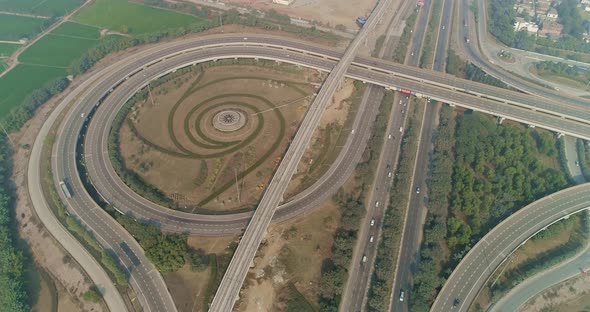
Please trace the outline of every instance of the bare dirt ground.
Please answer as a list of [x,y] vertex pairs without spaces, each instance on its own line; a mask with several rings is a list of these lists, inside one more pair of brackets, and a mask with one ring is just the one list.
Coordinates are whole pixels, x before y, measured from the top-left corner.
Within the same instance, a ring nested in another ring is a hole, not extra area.
[[336,134],[326,130],[328,125],[337,127],[340,135],[348,136],[350,133],[344,133],[342,129],[347,119],[350,109],[351,103],[349,99],[353,93],[354,87],[352,80],[346,79],[340,86],[322,117],[319,127],[315,131],[308,147],[302,158],[285,194],[285,198],[289,198],[302,191],[307,185],[314,181],[305,181],[310,179],[310,174],[314,174],[309,170],[320,171],[323,166],[324,170],[331,163],[324,163],[320,166],[317,162],[322,161],[323,157],[330,158],[322,154],[326,143],[335,143],[333,138],[325,137]]
[[316,309],[319,291],[319,282],[323,260],[331,256],[331,248],[333,241],[333,236],[340,219],[339,210],[336,205],[329,201],[307,214],[290,221],[271,226],[254,260],[255,267],[250,269],[245,285],[241,292],[236,311],[286,311],[286,302],[289,298],[287,286],[292,284]]
[[[187,265],[181,269],[174,273],[164,274],[164,279],[171,293],[179,312],[189,312],[206,311],[205,304],[207,288],[211,282],[211,266],[201,272],[192,272]],[[216,253],[218,256],[226,253],[230,243],[238,240],[238,238],[233,236],[221,237],[208,237],[190,236],[188,239],[188,244],[191,248],[203,250],[206,254]]]
[[590,277],[586,275],[580,275],[550,288],[532,299],[521,309],[521,311],[532,312],[577,312],[590,310]]
[[350,29],[358,29],[355,21],[358,16],[363,16],[367,17],[375,5],[375,1],[371,0],[349,1],[345,3],[335,0],[294,0],[292,4],[288,6],[272,3],[272,0],[225,0],[225,2],[251,8],[267,11],[271,9],[294,18],[300,18],[321,23],[329,27],[341,24]]
[[[144,139],[173,152],[194,153],[206,157],[180,157],[152,148],[134,134],[128,121],[120,131],[121,152],[126,160],[127,167],[164,192],[186,210],[193,212],[196,207],[219,211],[251,208],[257,203],[266,183],[271,177],[290,139],[295,133],[310,103],[310,97],[315,88],[310,82],[320,82],[318,72],[300,69],[293,66],[240,66],[228,65],[208,68],[201,75],[192,72],[152,89],[152,97],[138,103],[127,118]],[[237,131],[223,132],[212,127],[217,112],[236,109],[243,112],[246,124]],[[253,171],[238,181],[240,196],[236,187],[232,187],[202,206],[197,204],[228,183],[235,183],[236,175],[252,166],[268,152],[273,144],[280,139],[281,143],[269,157]],[[223,142],[244,141],[252,135],[257,135],[252,142],[226,153],[231,148],[213,148],[197,145],[194,140],[209,145],[205,138]],[[281,114],[285,121],[285,135],[280,137],[281,122],[276,114]],[[259,96],[269,101],[272,106],[248,95]],[[175,146],[169,131],[170,126],[179,145]],[[175,112],[170,120],[170,115],[175,104],[179,103]],[[206,173],[201,172],[201,166],[206,166]],[[298,92],[296,88],[302,90],[304,94]]]

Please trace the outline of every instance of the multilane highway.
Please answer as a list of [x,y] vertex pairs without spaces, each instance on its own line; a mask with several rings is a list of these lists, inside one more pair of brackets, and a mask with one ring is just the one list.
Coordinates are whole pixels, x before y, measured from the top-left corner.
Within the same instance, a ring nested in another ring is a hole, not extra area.
[[[86,215],[99,209],[83,188],[75,166],[75,141],[85,119],[79,117],[101,103],[96,116],[106,107],[123,104],[131,95],[152,80],[173,70],[195,63],[224,58],[260,58],[278,60],[328,71],[334,67],[336,58],[317,52],[323,50],[338,55],[338,51],[274,37],[263,37],[249,34],[241,35],[208,36],[195,40],[188,40],[159,45],[134,57],[122,60],[112,67],[112,72],[105,73],[78,98],[72,111],[66,118],[64,125],[60,130],[54,156],[53,167],[57,180],[66,179],[72,184],[74,197],[67,201],[69,209],[77,213],[85,225],[98,236],[106,235],[113,248],[126,263],[131,263],[115,242],[129,241],[124,234],[112,235],[117,224],[104,215]],[[432,81],[428,83],[399,77],[399,73],[391,70],[401,66],[375,59],[358,58],[349,69],[347,76],[388,87],[394,86],[406,88],[453,103],[518,120],[544,126],[548,128],[582,137],[589,137],[589,127],[572,119],[565,119],[525,108],[435,86],[437,79],[442,80],[446,79],[457,88],[467,88],[470,82],[432,74]],[[104,197],[118,208],[140,219],[147,219],[159,222],[165,231],[210,234],[237,233],[243,228],[251,214],[216,216],[191,215],[169,210],[137,197],[135,193],[123,186],[118,190],[124,192],[111,198],[103,193],[97,176],[91,175],[92,181]],[[148,266],[141,270],[130,265],[133,281],[155,285],[152,292],[139,296],[152,304],[155,310],[174,310],[173,304],[161,304],[168,301],[169,294],[162,295],[161,276]],[[312,207],[323,194],[315,187],[299,198],[300,207]],[[533,105],[539,101],[534,97],[497,89],[491,89],[502,98],[507,94],[528,101]],[[86,161],[104,157],[102,150],[93,150],[98,145],[86,143]],[[278,210],[275,219],[287,218],[298,213],[298,208]],[[113,169],[107,160],[106,166],[100,169],[87,162],[89,172]],[[142,263],[146,262],[141,250],[134,242],[130,242],[133,252],[141,256]],[[588,112],[582,107],[573,105],[565,107],[581,114]],[[119,189],[118,184],[103,183],[106,190]],[[407,77],[412,70],[421,75],[421,70],[401,68]],[[121,92],[119,100],[115,101],[115,92]],[[302,48],[309,48],[306,53],[299,53]],[[476,84],[473,89],[481,91],[480,86]],[[109,200],[120,200],[119,205]],[[115,175],[110,178],[120,181]],[[336,181],[343,180],[341,175]]]

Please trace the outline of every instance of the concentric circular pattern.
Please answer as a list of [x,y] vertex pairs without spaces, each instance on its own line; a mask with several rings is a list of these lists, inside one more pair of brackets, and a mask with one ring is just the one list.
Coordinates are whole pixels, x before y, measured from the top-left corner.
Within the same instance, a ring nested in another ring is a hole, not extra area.
[[[311,88],[303,84],[257,77],[225,77],[215,80],[204,74],[190,83],[186,82],[175,90],[176,99],[166,95],[157,97],[153,106],[148,99],[138,106],[136,115],[130,114],[127,124],[137,140],[122,141],[121,148],[126,159],[133,158],[136,165],[131,168],[182,206],[217,208],[255,203],[256,190],[262,191],[262,185],[267,182],[288,143],[288,138],[294,134],[305,111],[302,105],[306,104]],[[251,198],[236,198],[236,181],[240,181],[239,187],[251,188]],[[140,167],[141,162],[151,164],[147,169]],[[145,153],[145,145],[151,147]],[[223,196],[232,191],[232,196]],[[159,87],[151,92],[158,93]]]

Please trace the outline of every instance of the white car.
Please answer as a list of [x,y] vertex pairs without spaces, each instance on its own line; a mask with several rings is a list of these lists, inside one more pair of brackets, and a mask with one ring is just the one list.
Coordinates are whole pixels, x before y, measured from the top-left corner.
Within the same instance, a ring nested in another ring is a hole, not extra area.
[[379,207],[379,202],[378,200],[375,204],[375,207]]
[[392,172],[389,172],[388,175],[389,178],[391,178],[392,174]]
[[403,127],[400,127],[399,129],[400,133],[403,132]]
[[371,244],[374,240],[374,236],[370,236],[369,241]]
[[371,219],[370,224],[370,226],[374,226],[375,222],[375,219]]
[[402,302],[404,301],[404,296],[405,294],[403,290],[400,291],[400,295],[399,299],[401,303]]
[[391,139],[392,137],[392,135],[390,133],[388,136],[388,139]]
[[362,262],[363,263],[364,263],[368,260],[367,259],[366,255],[363,255]]

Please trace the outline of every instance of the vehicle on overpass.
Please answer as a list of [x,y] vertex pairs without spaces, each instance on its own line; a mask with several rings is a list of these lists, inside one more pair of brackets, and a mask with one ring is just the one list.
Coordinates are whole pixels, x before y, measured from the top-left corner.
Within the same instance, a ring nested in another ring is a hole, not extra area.
[[368,20],[364,17],[361,16],[357,17],[356,21],[359,26],[363,26],[366,22]]
[[69,199],[70,198],[72,198],[72,195],[70,191],[68,186],[64,180],[63,180],[59,182],[59,184],[64,196]]

